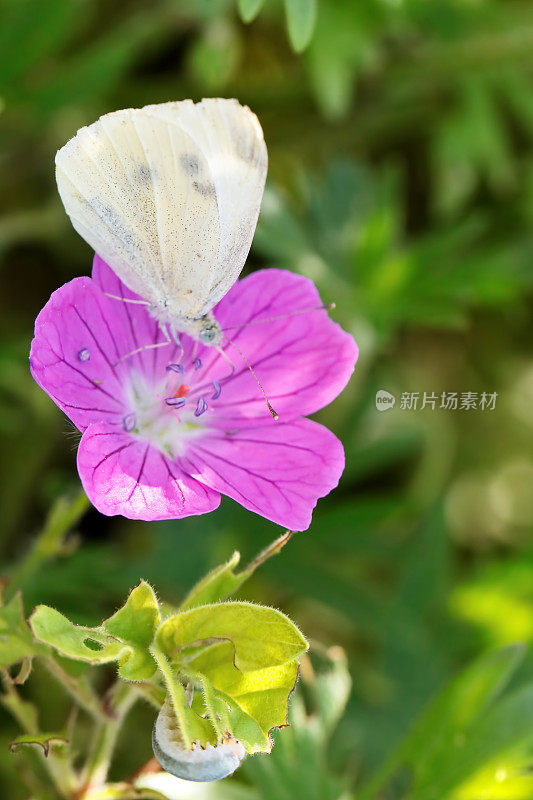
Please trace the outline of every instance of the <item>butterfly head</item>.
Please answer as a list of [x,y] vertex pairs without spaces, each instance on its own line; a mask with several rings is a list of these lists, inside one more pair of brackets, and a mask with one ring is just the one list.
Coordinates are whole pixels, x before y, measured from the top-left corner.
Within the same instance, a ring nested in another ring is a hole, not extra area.
[[[174,317],[163,319],[164,323],[168,320],[170,329],[175,339],[179,339],[179,332],[185,333],[192,338],[208,346],[219,346],[222,340],[223,335],[219,324],[211,313],[210,312],[195,319],[183,316]],[[159,319],[162,319],[160,314]]]
[[219,345],[222,337],[222,334],[219,323],[213,317],[208,315],[205,315],[196,321],[200,324],[198,331],[198,337],[203,344],[210,345]]

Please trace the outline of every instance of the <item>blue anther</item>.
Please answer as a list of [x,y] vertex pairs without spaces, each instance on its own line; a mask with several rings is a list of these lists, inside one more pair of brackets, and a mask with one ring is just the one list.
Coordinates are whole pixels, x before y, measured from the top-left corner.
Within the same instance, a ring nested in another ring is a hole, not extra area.
[[215,400],[218,399],[221,393],[221,385],[219,381],[215,379],[214,381],[213,379],[213,385],[214,391],[212,395],[211,394],[211,399]]
[[202,366],[202,362],[200,358],[195,358],[193,361],[193,363],[195,370],[199,370]]
[[79,360],[83,362],[89,361],[90,357],[90,351],[86,348],[82,348],[78,353],[77,355]]
[[172,363],[166,366],[166,370],[167,372],[171,371],[176,373],[183,374],[184,370],[183,366],[179,364]]
[[207,403],[203,397],[200,397],[198,400],[196,409],[194,413],[194,414],[197,418],[207,411],[208,407]]
[[165,403],[173,408],[177,408],[178,409],[184,407],[186,403],[186,398],[182,397],[170,397],[165,399]]
[[133,411],[123,417],[123,427],[126,432],[131,432],[136,426],[136,415]]

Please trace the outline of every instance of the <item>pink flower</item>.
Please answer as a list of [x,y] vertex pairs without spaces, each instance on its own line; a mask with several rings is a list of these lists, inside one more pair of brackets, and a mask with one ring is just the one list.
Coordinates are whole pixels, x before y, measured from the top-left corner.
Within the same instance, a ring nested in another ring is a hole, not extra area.
[[280,420],[274,421],[250,371],[230,345],[224,348],[236,367],[232,375],[230,365],[216,350],[182,335],[183,355],[174,343],[120,359],[139,347],[165,340],[156,323],[144,307],[109,298],[103,293],[136,298],[97,255],[93,265],[93,276],[74,279],[55,291],[37,318],[30,356],[32,376],[83,433],[77,455],[79,475],[90,501],[104,514],[147,520],[180,518],[214,510],[224,493],[247,508],[288,529],[301,530],[308,528],[316,501],[337,486],[344,467],[343,445],[324,427],[303,417],[331,402],[347,384],[357,357],[356,342],[321,310],[241,328],[236,326],[320,305],[319,294],[311,281],[286,271],[270,269],[257,272],[236,283],[213,311],[218,321],[254,367]]

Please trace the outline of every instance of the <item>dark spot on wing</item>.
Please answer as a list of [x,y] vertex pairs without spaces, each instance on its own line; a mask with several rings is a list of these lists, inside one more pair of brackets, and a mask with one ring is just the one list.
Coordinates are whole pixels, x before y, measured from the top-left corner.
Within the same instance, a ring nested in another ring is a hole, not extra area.
[[192,184],[193,187],[201,196],[206,197],[211,196],[216,194],[216,192],[214,184],[210,182],[193,181]]
[[182,167],[187,174],[192,177],[198,175],[200,171],[200,167],[198,157],[194,154],[189,154],[185,153],[180,156],[180,163]]
[[99,198],[95,197],[90,200],[86,201],[88,208],[102,220],[112,235],[116,238],[114,246],[119,248],[119,255],[125,249],[130,256],[140,256],[142,248],[139,243],[138,239],[130,228],[124,221],[122,216],[110,205],[102,202]]
[[120,216],[114,208],[101,202],[100,199],[95,197],[90,203],[91,207],[106,224],[111,231],[128,247],[133,247],[135,244],[135,238],[132,232],[124,224]]
[[237,157],[248,164],[254,160],[254,140],[249,136],[244,133],[240,126],[232,125],[230,131],[230,139],[232,143],[234,152]]
[[208,180],[202,180],[203,164],[195,154],[183,153],[180,157],[180,164],[189,177],[195,179],[191,181],[193,187],[201,196],[206,197],[216,194],[214,184]]
[[140,164],[138,168],[138,177],[142,183],[148,183],[151,179],[151,172],[149,168],[146,164]]
[[253,160],[253,151],[250,142],[241,135],[238,135],[234,140],[235,152],[238,158],[248,163]]

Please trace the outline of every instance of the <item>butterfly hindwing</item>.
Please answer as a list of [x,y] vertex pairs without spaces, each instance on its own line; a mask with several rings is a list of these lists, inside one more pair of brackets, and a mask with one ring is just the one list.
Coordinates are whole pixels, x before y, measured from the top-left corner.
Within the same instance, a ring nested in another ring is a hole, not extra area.
[[267,173],[267,152],[261,127],[257,118],[247,107],[243,107],[235,100],[211,98],[195,104],[191,101],[174,102],[146,108],[161,118],[182,126],[206,156],[212,176],[218,203],[221,241],[219,255],[201,311],[202,314],[211,309],[226,293],[238,277],[245,263],[256,227]]

